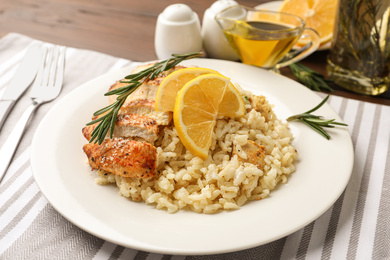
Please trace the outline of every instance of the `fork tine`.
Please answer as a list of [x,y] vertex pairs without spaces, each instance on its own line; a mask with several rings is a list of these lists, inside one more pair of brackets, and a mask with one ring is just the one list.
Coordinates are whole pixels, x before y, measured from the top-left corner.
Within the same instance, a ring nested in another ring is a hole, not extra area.
[[42,59],[40,63],[39,68],[37,73],[36,78],[34,82],[34,86],[37,85],[41,85],[43,77],[45,65],[47,54],[48,49],[46,45],[43,45],[42,48]]
[[52,65],[53,53],[53,48],[52,46],[48,46],[48,51],[45,62],[45,67],[42,81],[41,85],[43,86],[47,86],[49,82],[50,73]]
[[52,45],[46,44],[44,51],[45,53],[44,60],[41,64],[33,87],[31,91],[30,98],[38,98],[46,102],[52,100],[58,96],[61,91],[64,71],[65,61],[66,47],[62,46]]
[[54,87],[58,88],[62,85],[63,79],[64,70],[65,62],[66,49],[64,46],[60,46],[59,48],[59,52],[58,56],[59,56],[58,60],[57,69],[56,74],[55,72],[56,78]]
[[50,60],[51,62],[49,69],[50,69],[49,80],[47,86],[52,87],[54,87],[54,84],[56,75],[56,71],[58,66],[57,66],[59,54],[59,46],[56,46],[52,47],[52,59]]

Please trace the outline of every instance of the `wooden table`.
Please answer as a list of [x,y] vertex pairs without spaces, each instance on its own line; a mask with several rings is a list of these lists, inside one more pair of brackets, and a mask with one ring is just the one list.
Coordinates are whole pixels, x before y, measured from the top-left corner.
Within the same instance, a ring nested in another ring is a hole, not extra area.
[[[157,17],[167,6],[179,2],[172,0],[68,0],[1,0],[0,9],[0,38],[11,32],[17,32],[41,40],[73,47],[93,50],[136,61],[145,61],[157,59],[154,49],[154,34]],[[390,105],[390,90],[378,97],[365,96],[349,92],[337,86],[332,86],[336,91],[332,94],[375,103]],[[305,65],[326,75],[326,57],[329,51],[318,51],[302,61]],[[198,14],[201,22],[205,11],[214,1],[200,0],[181,1],[188,5]],[[253,7],[270,0],[240,0],[240,4]],[[289,77],[294,78],[289,69],[285,68],[280,72]]]

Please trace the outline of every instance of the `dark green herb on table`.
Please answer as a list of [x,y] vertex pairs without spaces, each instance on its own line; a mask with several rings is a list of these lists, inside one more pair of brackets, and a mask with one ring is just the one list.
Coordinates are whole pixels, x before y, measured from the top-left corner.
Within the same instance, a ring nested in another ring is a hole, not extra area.
[[343,126],[347,126],[347,124],[339,122],[336,122],[335,119],[324,119],[320,116],[310,114],[317,110],[328,100],[329,96],[329,94],[324,100],[315,107],[312,109],[306,112],[289,117],[287,120],[288,121],[298,120],[305,124],[317,132],[324,137],[329,140],[331,138],[329,134],[323,129],[326,127],[332,128],[336,125]]
[[298,80],[300,82],[307,87],[313,90],[318,91],[324,90],[332,92],[334,91],[328,84],[328,82],[332,82],[331,81],[325,78],[322,74],[315,71],[305,66],[300,63],[294,63],[289,66],[293,74]]

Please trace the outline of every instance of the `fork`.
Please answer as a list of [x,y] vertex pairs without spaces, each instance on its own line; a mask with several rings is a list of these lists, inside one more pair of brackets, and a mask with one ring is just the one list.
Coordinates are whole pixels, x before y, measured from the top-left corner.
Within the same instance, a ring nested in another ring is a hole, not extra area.
[[43,58],[38,73],[31,91],[30,97],[33,103],[27,108],[18,121],[0,150],[0,184],[8,168],[12,158],[29,121],[34,112],[42,104],[54,100],[60,93],[62,86],[64,70],[66,48],[63,46],[55,46],[47,44],[43,46]]

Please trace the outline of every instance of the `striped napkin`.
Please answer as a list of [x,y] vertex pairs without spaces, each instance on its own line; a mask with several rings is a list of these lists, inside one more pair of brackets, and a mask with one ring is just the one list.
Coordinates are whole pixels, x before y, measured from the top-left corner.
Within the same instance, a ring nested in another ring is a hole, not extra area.
[[[35,130],[43,117],[55,103],[71,91],[89,80],[107,72],[132,64],[130,61],[87,50],[68,48],[64,84],[60,97],[52,102],[42,105],[38,110],[23,138],[5,177],[0,185],[0,259],[165,259],[294,259],[390,259],[390,106],[379,105],[333,96],[327,101],[348,125],[355,150],[355,162],[351,179],[345,191],[332,207],[316,220],[300,230],[288,236],[265,245],[250,249],[226,254],[202,256],[188,256],[168,255],[145,252],[119,246],[91,235],[70,223],[55,210],[42,195],[33,179],[29,161],[31,143]],[[0,95],[11,79],[28,46],[34,40],[22,35],[11,33],[0,40]],[[3,144],[18,118],[31,101],[26,94],[19,100],[0,133],[0,146]]]

